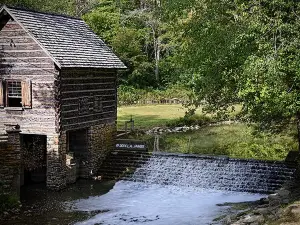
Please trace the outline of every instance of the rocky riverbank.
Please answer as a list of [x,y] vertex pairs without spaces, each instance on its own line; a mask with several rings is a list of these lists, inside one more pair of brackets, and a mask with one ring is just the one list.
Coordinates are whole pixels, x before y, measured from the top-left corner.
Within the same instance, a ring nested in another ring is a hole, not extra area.
[[[183,133],[189,131],[194,131],[203,128],[203,126],[197,125],[192,125],[190,126],[185,126],[167,127],[169,128],[163,127],[155,127],[149,130],[145,131],[146,134],[154,134],[173,133]],[[212,123],[207,124],[204,126],[212,126],[227,125],[241,122],[233,120],[227,120],[229,121],[224,121]]]
[[267,198],[260,199],[259,201],[248,203],[227,203],[220,205],[225,207],[231,206],[226,214],[227,215],[221,215],[214,220],[219,223],[227,225],[300,225],[300,188],[299,184],[290,184],[272,194],[268,195]]

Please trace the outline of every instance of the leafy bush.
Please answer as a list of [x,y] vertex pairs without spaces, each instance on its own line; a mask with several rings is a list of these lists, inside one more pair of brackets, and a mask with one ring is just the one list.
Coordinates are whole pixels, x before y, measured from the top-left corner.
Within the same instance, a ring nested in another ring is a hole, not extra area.
[[3,184],[0,180],[0,214],[7,210],[9,210],[18,207],[20,203],[19,202],[18,197],[14,195],[6,194],[3,193]]
[[0,213],[5,212],[3,211],[9,210],[15,208],[19,206],[19,202],[18,197],[14,195],[4,194],[0,194]]
[[194,114],[195,115],[180,117],[180,118],[167,123],[167,126],[170,127],[188,126],[197,125],[202,126],[207,125],[215,121],[214,119],[206,115],[202,115]]

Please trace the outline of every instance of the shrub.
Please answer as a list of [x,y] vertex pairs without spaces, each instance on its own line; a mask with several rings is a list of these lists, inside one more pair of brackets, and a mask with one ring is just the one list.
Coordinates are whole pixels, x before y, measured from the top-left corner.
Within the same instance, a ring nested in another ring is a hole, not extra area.
[[187,126],[197,125],[202,126],[207,125],[215,121],[214,119],[206,115],[201,115],[196,114],[189,116],[190,115],[185,116],[167,123],[166,125],[169,127]]
[[4,194],[3,191],[3,185],[1,181],[0,184],[0,214],[7,210],[10,210],[19,206],[19,204],[20,204],[17,196],[9,194]]
[[9,210],[15,208],[19,206],[19,202],[17,196],[13,195],[4,194],[0,194],[0,213],[4,212],[5,210]]

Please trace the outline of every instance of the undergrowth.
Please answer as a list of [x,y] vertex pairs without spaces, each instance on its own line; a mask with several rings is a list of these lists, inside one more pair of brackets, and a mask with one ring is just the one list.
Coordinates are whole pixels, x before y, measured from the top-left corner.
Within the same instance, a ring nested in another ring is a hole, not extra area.
[[[297,149],[297,142],[295,141],[293,132],[289,129],[279,134],[274,134],[263,132],[256,132],[253,126],[240,123],[235,123],[228,125],[207,126],[195,131],[190,131],[183,133],[172,133],[159,135],[159,143],[160,151],[174,153],[197,154],[220,155],[225,155],[234,158],[249,158],[265,160],[284,160],[289,151]],[[137,138],[146,141],[148,146],[149,151],[153,151],[155,135],[146,135],[136,134],[131,138]]]
[[4,212],[19,207],[20,202],[19,201],[17,196],[10,194],[5,194],[3,190],[3,185],[0,181],[0,215]]

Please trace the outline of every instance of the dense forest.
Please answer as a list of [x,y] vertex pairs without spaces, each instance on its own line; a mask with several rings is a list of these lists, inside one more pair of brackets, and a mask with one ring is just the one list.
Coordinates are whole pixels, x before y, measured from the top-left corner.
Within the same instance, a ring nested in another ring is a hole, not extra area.
[[276,130],[291,122],[297,124],[300,131],[300,101],[299,97],[300,81],[300,43],[299,34],[300,2],[292,0],[163,0],[70,0],[66,1],[54,0],[43,1],[39,0],[2,0],[4,4],[28,8],[41,11],[67,14],[73,16],[81,17],[117,54],[127,64],[128,70],[120,74],[119,82],[121,93],[129,95],[134,93],[138,90],[153,90],[157,92],[169,90],[169,94],[175,97],[179,94],[192,100],[187,105],[191,112],[201,104],[206,112],[225,112],[233,108],[237,103],[243,105],[242,114],[250,121],[260,122],[261,127]]

